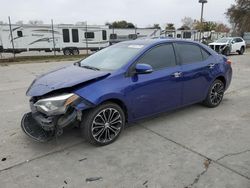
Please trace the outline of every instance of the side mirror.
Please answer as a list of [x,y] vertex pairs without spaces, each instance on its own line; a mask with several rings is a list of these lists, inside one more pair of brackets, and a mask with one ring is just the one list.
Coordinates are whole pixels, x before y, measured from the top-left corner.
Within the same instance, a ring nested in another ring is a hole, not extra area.
[[230,42],[233,44],[235,44],[235,41]]
[[136,64],[136,65],[135,69],[137,74],[148,74],[153,72],[153,69],[151,65],[145,64]]

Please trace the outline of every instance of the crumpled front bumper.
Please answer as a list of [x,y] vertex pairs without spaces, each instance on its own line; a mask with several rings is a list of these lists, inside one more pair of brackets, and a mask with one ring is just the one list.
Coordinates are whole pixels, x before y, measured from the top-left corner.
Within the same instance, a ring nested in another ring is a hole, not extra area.
[[59,116],[45,116],[45,115],[38,112],[32,112],[25,114],[24,115],[21,122],[21,126],[23,131],[30,137],[35,140],[40,142],[44,142],[49,141],[52,137],[56,135],[59,136],[63,133],[63,128],[77,121],[77,112],[78,111],[74,110],[72,111],[67,113]]
[[81,99],[72,104],[67,110],[65,114],[55,115],[49,116],[41,112],[37,111],[36,107],[34,106],[34,102],[32,98],[31,97],[30,104],[31,112],[24,114],[24,115],[21,122],[21,126],[24,133],[36,141],[41,142],[45,142],[50,140],[54,137],[59,136],[63,133],[63,128],[67,126],[73,125],[74,126],[81,121],[82,115],[82,111],[87,109],[93,107],[93,104],[89,102],[84,99]]
[[25,114],[24,115],[21,122],[21,127],[24,132],[24,133],[34,140],[40,142],[46,142],[50,140],[54,137],[55,133],[54,131],[45,131],[33,117],[31,112]]

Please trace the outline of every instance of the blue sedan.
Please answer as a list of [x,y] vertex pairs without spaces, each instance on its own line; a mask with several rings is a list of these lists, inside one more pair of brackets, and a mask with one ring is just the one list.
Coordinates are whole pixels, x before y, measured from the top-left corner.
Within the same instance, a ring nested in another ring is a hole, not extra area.
[[79,126],[83,135],[88,142],[97,145],[106,145],[111,143],[117,139],[121,133],[126,123],[132,122],[164,112],[172,110],[196,103],[202,103],[210,108],[217,107],[222,101],[225,90],[229,87],[232,76],[231,62],[224,56],[218,54],[203,44],[189,41],[169,39],[151,39],[149,40],[137,40],[119,43],[104,49],[92,55],[87,58],[68,66],[52,71],[35,79],[27,91],[27,95],[31,97],[30,102],[31,111],[23,116],[21,126],[24,132],[33,139],[42,142],[47,141],[62,134],[65,127],[74,126]]

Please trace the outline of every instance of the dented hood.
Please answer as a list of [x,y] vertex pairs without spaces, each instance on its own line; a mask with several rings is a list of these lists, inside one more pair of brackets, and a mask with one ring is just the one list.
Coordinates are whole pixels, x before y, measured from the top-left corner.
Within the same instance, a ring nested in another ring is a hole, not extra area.
[[73,86],[89,81],[102,77],[109,75],[109,72],[99,71],[92,70],[80,67],[76,65],[70,65],[72,66],[67,66],[50,72],[42,75],[35,79],[31,85],[30,86],[26,93],[29,96],[41,96],[55,90],[72,87]]

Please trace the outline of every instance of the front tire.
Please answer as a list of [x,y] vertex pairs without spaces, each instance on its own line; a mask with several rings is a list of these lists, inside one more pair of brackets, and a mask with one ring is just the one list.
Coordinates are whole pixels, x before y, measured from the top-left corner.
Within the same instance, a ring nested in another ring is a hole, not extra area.
[[228,56],[230,55],[230,49],[228,47],[224,50],[223,55]]
[[212,108],[216,107],[220,104],[222,100],[224,95],[225,87],[224,83],[220,80],[218,80],[218,79],[214,81],[210,87],[206,98],[203,103],[206,106]]
[[70,49],[67,48],[63,50],[64,55],[68,56],[72,54],[71,53]]
[[110,144],[116,140],[119,136],[123,129],[125,124],[125,116],[123,111],[121,107],[115,103],[107,102],[93,109],[89,110],[83,114],[83,119],[81,125],[81,127],[82,133],[85,139],[90,143],[95,145],[102,146]]

